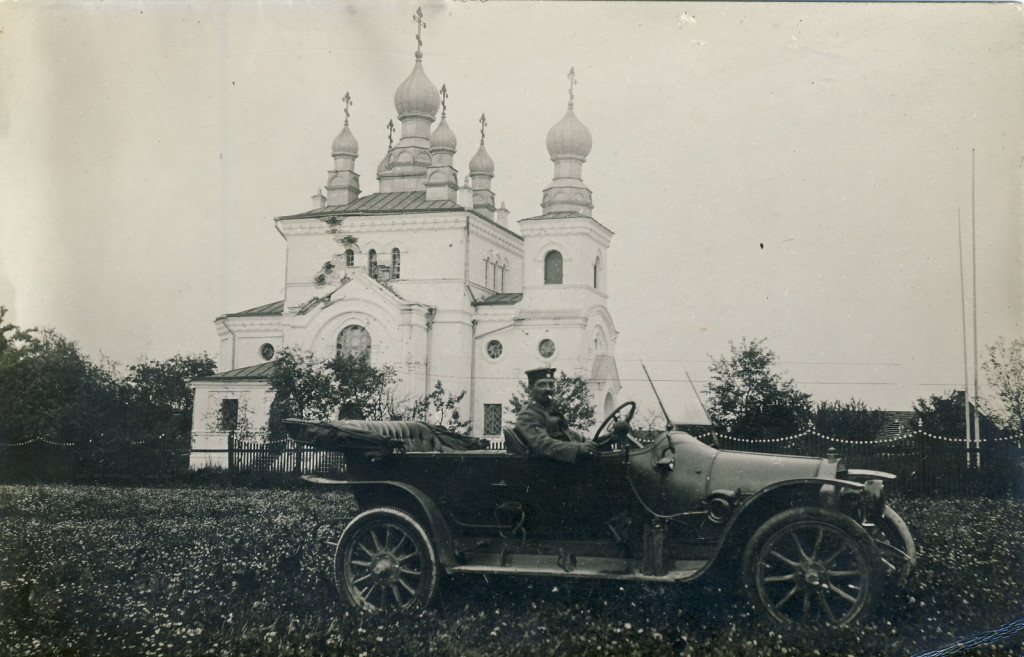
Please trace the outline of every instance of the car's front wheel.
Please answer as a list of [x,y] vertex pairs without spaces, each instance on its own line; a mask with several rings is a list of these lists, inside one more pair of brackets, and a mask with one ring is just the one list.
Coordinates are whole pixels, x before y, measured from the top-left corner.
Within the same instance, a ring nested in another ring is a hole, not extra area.
[[420,523],[404,511],[390,508],[375,508],[361,513],[346,526],[339,540],[335,556],[335,580],[342,599],[355,607],[371,611],[402,611],[426,605],[433,595],[437,578],[436,558],[429,536]]
[[807,630],[822,626],[846,626],[867,616],[873,609],[878,597],[881,561],[878,549],[866,531],[853,519],[841,513],[812,507],[787,510],[769,519],[755,532],[744,551],[742,569],[745,588],[754,607],[767,619],[781,628]]

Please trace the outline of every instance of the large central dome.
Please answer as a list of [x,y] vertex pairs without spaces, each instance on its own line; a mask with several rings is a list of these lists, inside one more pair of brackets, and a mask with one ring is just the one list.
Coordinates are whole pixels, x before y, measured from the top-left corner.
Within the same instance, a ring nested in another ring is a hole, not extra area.
[[401,84],[395,92],[394,103],[399,118],[416,117],[425,118],[432,123],[440,106],[440,95],[437,89],[426,76],[422,67],[421,56],[417,52],[417,58],[412,72]]

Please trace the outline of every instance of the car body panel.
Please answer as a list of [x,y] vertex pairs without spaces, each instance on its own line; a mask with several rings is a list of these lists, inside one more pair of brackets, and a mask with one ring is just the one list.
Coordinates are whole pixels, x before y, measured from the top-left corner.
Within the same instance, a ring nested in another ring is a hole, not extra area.
[[[669,431],[646,444],[632,443],[574,464],[492,450],[413,452],[388,444],[388,449],[344,450],[348,481],[307,478],[311,482],[347,486],[361,508],[398,507],[425,521],[441,567],[449,573],[497,573],[653,581],[688,581],[700,578],[722,559],[736,559],[760,525],[792,508],[823,509],[851,517],[866,537],[885,508],[883,482],[892,476],[871,471],[848,471],[836,454],[821,458],[720,450],[681,431]],[[909,569],[913,567],[915,545],[907,527],[896,515],[887,536],[909,549]],[[368,423],[363,422],[359,439],[365,441]],[[896,561],[900,556],[898,548],[887,553]]]

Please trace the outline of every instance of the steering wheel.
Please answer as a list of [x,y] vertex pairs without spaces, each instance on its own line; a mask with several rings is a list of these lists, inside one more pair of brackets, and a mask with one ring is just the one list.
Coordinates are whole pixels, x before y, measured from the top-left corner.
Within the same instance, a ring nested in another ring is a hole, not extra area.
[[603,436],[601,435],[605,428],[613,421],[619,421],[619,413],[629,406],[629,410],[625,417],[625,422],[628,424],[632,419],[636,410],[636,403],[633,401],[627,401],[616,408],[608,415],[598,428],[595,434],[593,441],[600,447],[604,447],[609,445],[616,439],[621,438],[616,433],[610,432]]

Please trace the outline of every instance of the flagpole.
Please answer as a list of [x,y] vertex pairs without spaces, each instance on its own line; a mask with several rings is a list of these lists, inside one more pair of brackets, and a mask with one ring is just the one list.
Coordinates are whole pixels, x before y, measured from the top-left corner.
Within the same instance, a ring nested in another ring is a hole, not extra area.
[[965,454],[968,465],[970,465],[970,418],[968,349],[966,303],[963,258],[962,233],[962,225],[959,207],[958,210],[958,249],[960,268],[961,305],[963,344],[964,385],[965,383],[964,396],[965,438]]
[[973,320],[974,381],[974,425],[975,445],[979,449],[978,458],[980,462],[980,428],[979,405],[979,381],[978,358],[978,332],[977,287],[976,235],[975,210],[975,149],[972,148],[972,282]]

